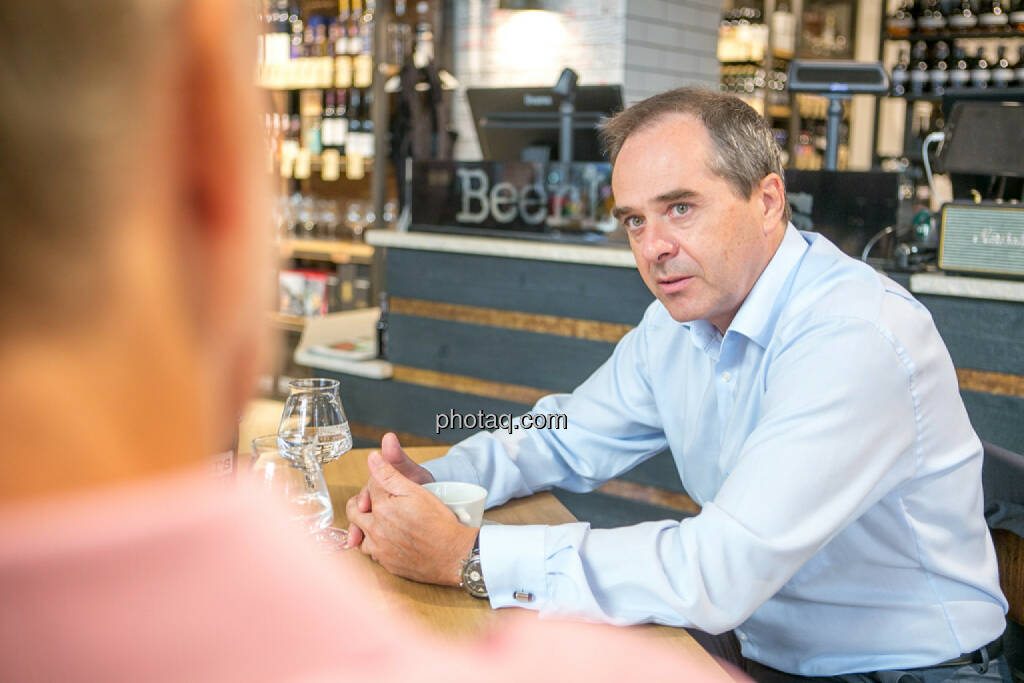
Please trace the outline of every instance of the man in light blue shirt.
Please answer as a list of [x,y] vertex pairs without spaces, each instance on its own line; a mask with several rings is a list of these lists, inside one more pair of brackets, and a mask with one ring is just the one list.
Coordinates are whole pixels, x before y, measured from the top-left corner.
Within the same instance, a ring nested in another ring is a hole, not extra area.
[[[778,151],[767,124],[745,104],[729,96],[684,89],[649,98],[616,116],[603,129],[614,163],[615,215],[627,231],[640,273],[657,298],[607,362],[571,394],[543,397],[531,412],[568,414],[568,429],[480,433],[453,447],[446,456],[420,467],[403,457],[395,439],[384,440],[384,457],[371,457],[372,482],[347,506],[355,543],[396,574],[457,586],[468,558],[477,559],[492,607],[515,606],[621,624],[653,622],[735,635],[742,653],[734,659],[756,678],[817,676],[936,667],[937,676],[1001,676],[988,659],[996,657],[1007,605],[999,589],[995,552],[982,514],[981,448],[959,396],[954,367],[927,311],[895,282],[843,254],[821,235],[799,232],[790,224]],[[583,523],[554,526],[486,526],[481,531],[459,529],[408,481],[462,480],[487,487],[489,506],[555,486],[588,492],[666,448],[671,451],[687,491],[703,508],[698,516],[598,531]],[[965,655],[982,663],[965,669],[954,662]]]

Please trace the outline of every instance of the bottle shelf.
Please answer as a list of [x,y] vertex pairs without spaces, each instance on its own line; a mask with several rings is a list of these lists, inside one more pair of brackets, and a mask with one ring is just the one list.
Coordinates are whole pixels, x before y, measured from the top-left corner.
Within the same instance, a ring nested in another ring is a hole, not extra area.
[[335,57],[302,57],[279,63],[271,63],[259,65],[255,78],[257,85],[268,90],[292,90],[338,88],[344,89],[349,87],[366,88],[371,87],[373,72],[373,59],[368,55],[342,55]]
[[360,263],[367,264],[372,263],[375,251],[373,246],[363,243],[349,242],[338,240],[287,239],[281,241],[279,247],[282,258],[298,258],[328,261],[335,264],[354,263]]
[[908,94],[898,97],[909,102],[918,101],[941,101],[944,97],[963,98],[973,95],[984,95],[986,99],[996,99],[1000,97],[1006,97],[1024,100],[1024,87],[1014,87],[1010,88],[949,88],[941,95],[930,93],[915,95]]
[[1007,30],[992,32],[945,32],[927,33],[915,32],[903,37],[886,36],[886,40],[913,42],[921,41],[930,42],[963,40],[1024,38],[1024,31],[1016,30]]

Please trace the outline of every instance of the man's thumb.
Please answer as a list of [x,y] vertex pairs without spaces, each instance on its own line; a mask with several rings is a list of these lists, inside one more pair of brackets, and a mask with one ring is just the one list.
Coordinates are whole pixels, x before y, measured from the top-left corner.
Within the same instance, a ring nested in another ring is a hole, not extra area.
[[389,432],[382,438],[380,450],[385,461],[389,462],[394,465],[398,465],[404,462],[406,458],[398,439],[394,433]]
[[372,451],[368,457],[368,465],[371,475],[378,485],[392,495],[401,495],[407,492],[411,486],[416,485],[400,473],[394,466],[386,461],[378,451]]

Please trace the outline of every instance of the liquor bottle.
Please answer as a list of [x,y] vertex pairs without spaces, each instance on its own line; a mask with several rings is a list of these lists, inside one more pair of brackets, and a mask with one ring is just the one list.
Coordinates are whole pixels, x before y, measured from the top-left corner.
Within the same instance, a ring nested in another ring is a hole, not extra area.
[[904,96],[907,91],[909,58],[907,50],[901,50],[898,62],[893,68],[891,80],[892,86],[892,95],[898,97]]
[[940,32],[946,29],[947,25],[947,20],[943,8],[941,0],[925,0],[922,5],[922,10],[921,14],[917,19],[917,26],[922,32],[931,33]]
[[290,25],[290,59],[299,59],[307,56],[307,44],[312,42],[312,31],[311,27],[306,27],[301,18],[297,17]]
[[949,66],[950,51],[948,43],[941,41],[935,45],[934,59],[929,72],[929,79],[932,93],[936,95],[940,95],[944,93],[949,82]]
[[963,47],[959,46],[954,48],[952,62],[949,74],[949,88],[962,88],[969,87],[970,83],[970,62]]
[[992,73],[990,69],[989,64],[984,55],[983,48],[979,47],[970,71],[971,77],[971,86],[977,88],[987,88],[990,83]]
[[1011,4],[1009,19],[1009,23],[1014,30],[1020,31],[1024,31],[1024,0],[1014,0]]
[[992,69],[991,83],[994,88],[1005,88],[1010,87],[1015,75],[1006,55],[1006,46],[1000,45],[997,49],[997,57]]
[[328,56],[327,41],[327,27],[324,18],[318,15],[310,18],[310,22],[313,27],[313,31],[311,51],[311,56],[320,58]]
[[927,57],[927,44],[923,41],[919,41],[914,44],[911,56],[911,66],[909,78],[911,94],[919,96],[923,94],[927,86],[929,78],[929,65]]
[[1024,87],[1024,45],[1021,45],[1019,49],[1018,60],[1015,67],[1016,82],[1018,87]]
[[978,24],[977,13],[974,4],[971,0],[961,0],[958,7],[951,12],[948,18],[948,23],[951,29],[961,32],[968,32],[976,28]]
[[1009,13],[1004,5],[1004,0],[982,0],[979,6],[979,14],[978,18],[979,26],[994,31],[1005,30],[1009,22]]

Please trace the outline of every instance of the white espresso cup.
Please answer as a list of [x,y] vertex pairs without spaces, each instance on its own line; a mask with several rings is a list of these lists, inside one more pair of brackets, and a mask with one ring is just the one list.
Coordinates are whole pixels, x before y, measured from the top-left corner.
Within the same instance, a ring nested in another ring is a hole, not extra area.
[[423,484],[423,487],[434,495],[451,510],[462,524],[472,527],[481,527],[487,495],[487,490],[480,486],[468,483],[467,482],[432,482]]

